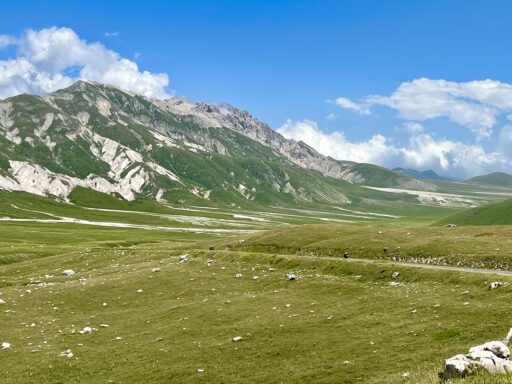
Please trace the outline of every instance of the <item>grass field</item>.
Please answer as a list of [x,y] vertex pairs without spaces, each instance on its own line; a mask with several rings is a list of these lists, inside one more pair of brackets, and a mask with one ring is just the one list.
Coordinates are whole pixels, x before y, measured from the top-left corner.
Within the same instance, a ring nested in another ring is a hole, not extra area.
[[[421,236],[433,252],[442,237],[447,244],[462,237],[459,247],[469,255],[473,246],[487,247],[497,239],[505,241],[509,227],[449,230],[444,228],[407,229],[336,225],[298,227],[286,237],[284,232],[238,235],[234,238],[219,239],[217,235],[123,228],[109,228],[71,224],[1,223],[0,298],[6,302],[0,305],[0,342],[10,342],[13,348],[0,351],[0,362],[3,368],[2,383],[251,383],[255,382],[286,383],[306,382],[329,383],[437,383],[444,359],[484,341],[502,338],[510,327],[508,302],[512,299],[511,277],[423,269],[396,265],[386,261],[346,262],[323,251],[339,248],[338,241],[361,241],[380,229],[385,239],[402,243],[402,231],[415,231],[416,242]],[[496,378],[483,376],[465,380],[470,383],[497,383]],[[497,279],[507,283],[501,289],[488,291],[487,284]],[[292,241],[306,248],[298,253],[289,250]],[[296,272],[298,280],[289,282],[285,277],[286,272]],[[90,334],[78,334],[86,325],[96,329]],[[179,263],[179,255],[190,254],[189,261]],[[68,267],[77,272],[72,276],[61,275]],[[269,240],[274,244],[281,240],[281,248],[268,248]],[[74,353],[71,358],[58,355],[69,349]],[[308,233],[321,243],[321,249],[307,237]],[[391,273],[400,271],[400,279],[392,280]],[[235,336],[243,336],[243,341],[232,341]],[[384,244],[374,243],[376,250]]]

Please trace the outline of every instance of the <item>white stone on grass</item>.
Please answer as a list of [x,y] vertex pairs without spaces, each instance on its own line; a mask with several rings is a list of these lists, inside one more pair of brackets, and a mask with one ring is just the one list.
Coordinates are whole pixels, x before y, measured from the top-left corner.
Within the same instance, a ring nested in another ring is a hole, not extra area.
[[59,356],[62,357],[72,358],[73,357],[73,353],[72,353],[71,349],[66,349],[68,350],[59,353]]
[[1,349],[9,349],[11,348],[11,344],[8,342],[2,342],[1,347]]
[[153,267],[151,271],[154,273],[159,272],[162,270],[160,268],[156,267],[154,269]]
[[489,285],[488,289],[491,290],[496,289],[502,286],[504,284],[501,282],[497,281],[495,282],[491,282]]
[[235,342],[238,342],[243,340],[243,337],[239,336],[235,336],[237,337],[233,337],[233,339],[231,339]]
[[287,280],[292,281],[297,279],[296,275],[292,273],[289,273],[287,275],[286,274]]
[[79,331],[79,334],[84,335],[82,334],[87,334],[92,333],[92,328],[88,326],[87,326],[82,329],[84,330]]
[[391,277],[394,279],[397,279],[400,275],[400,273],[398,272],[393,272]]
[[65,269],[62,273],[63,275],[70,276],[75,274],[75,271],[71,269]]

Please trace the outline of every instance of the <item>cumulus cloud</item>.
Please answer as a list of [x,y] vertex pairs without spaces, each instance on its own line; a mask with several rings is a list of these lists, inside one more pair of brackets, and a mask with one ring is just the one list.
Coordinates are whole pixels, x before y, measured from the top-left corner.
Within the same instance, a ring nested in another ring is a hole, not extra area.
[[[471,145],[444,139],[437,139],[433,136],[419,130],[412,134],[406,146],[398,146],[382,135],[375,135],[364,141],[354,142],[348,141],[343,132],[324,133],[315,122],[307,120],[297,121],[287,120],[277,131],[288,139],[301,140],[316,149],[321,153],[339,160],[347,160],[366,163],[371,163],[389,167],[399,166],[421,170],[432,169],[444,175],[459,178],[469,177],[493,171],[510,169],[512,165],[512,151],[507,152],[501,151],[487,152],[478,144]],[[512,148],[512,126],[502,131],[503,148]]]
[[496,123],[499,115],[512,111],[512,84],[505,83],[489,79],[465,82],[455,82],[443,80],[421,78],[408,82],[404,82],[388,96],[378,95],[372,95],[365,97],[361,103],[356,103],[342,97],[343,102],[340,106],[346,108],[353,104],[357,107],[369,110],[372,106],[381,105],[397,110],[400,117],[407,120],[419,122],[437,118],[447,118],[454,123],[468,128],[476,134],[478,139],[489,138]]
[[333,121],[337,119],[339,116],[334,113],[329,113],[329,114],[325,116],[325,119],[329,121]]
[[152,73],[148,71],[142,71],[135,62],[122,57],[117,53],[107,48],[100,43],[90,43],[80,38],[72,29],[52,27],[39,30],[28,30],[20,37],[9,36],[0,38],[0,47],[13,44],[17,47],[15,57],[0,61],[0,99],[22,93],[45,94],[67,86],[78,80],[92,80],[117,86],[149,97],[160,98],[170,97],[167,87],[169,82],[168,75],[164,73]]

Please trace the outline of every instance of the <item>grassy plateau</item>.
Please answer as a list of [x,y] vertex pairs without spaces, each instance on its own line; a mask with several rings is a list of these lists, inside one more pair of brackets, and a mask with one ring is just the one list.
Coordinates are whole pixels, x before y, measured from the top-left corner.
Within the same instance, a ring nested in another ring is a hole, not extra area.
[[[104,227],[74,223],[8,221],[0,223],[0,299],[0,342],[9,342],[12,348],[0,351],[0,362],[3,368],[2,383],[298,383],[439,383],[444,359],[466,351],[470,346],[503,337],[511,326],[508,301],[512,300],[512,277],[460,271],[436,270],[399,264],[403,261],[509,269],[512,228],[505,226],[486,227],[386,226],[379,220],[375,226],[347,224],[290,224],[283,221],[276,229],[243,233],[185,232],[163,229]],[[463,381],[469,383],[505,383],[510,379],[476,375]],[[506,284],[500,290],[487,290],[488,283],[498,279]],[[133,222],[132,213],[118,212],[118,221]],[[338,256],[347,249],[352,257],[347,261]],[[288,282],[286,273],[295,272],[297,280]],[[209,214],[214,218],[225,218],[226,212]],[[68,277],[61,273],[70,268],[77,273]],[[86,327],[92,327],[92,333],[79,334]],[[252,221],[236,229],[252,228]],[[391,279],[392,272],[400,272],[399,279]],[[187,260],[180,263],[181,255],[188,255]],[[86,211],[95,216],[103,211]],[[188,223],[186,228],[202,228]],[[204,215],[192,210],[187,214]],[[171,207],[165,214],[175,214]]]

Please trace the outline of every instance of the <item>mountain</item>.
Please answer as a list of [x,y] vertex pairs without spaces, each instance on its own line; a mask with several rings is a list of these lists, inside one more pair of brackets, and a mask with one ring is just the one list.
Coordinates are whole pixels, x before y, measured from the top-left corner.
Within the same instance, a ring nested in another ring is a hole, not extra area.
[[380,192],[360,187],[356,183],[374,184],[393,183],[429,188],[427,184],[373,165],[339,162],[321,155],[303,143],[287,140],[247,113],[227,105],[192,104],[181,99],[153,100],[114,87],[81,80],[70,87],[45,96],[23,94],[0,101],[0,189],[55,196],[65,200],[78,187],[133,200],[141,198],[173,203],[246,205],[283,206],[297,204],[336,204],[385,201],[404,201],[417,202],[414,198]]
[[400,201],[418,204],[416,197],[392,194],[361,187],[357,184],[432,190],[429,184],[374,165],[338,161],[320,154],[304,143],[288,140],[246,112],[224,104],[191,103],[183,99],[153,100],[115,87],[87,81],[81,81],[44,97],[24,94],[0,101],[0,189],[52,196],[67,200],[73,190],[79,188],[96,191],[120,197],[126,200],[147,199],[170,203],[287,206],[314,204],[347,204],[383,207],[382,202]]
[[443,177],[439,175],[435,172],[431,170],[420,171],[412,169],[408,169],[397,167],[399,168],[394,168],[393,171],[399,173],[418,179],[432,180],[445,181],[450,181],[451,179]]
[[193,121],[204,128],[215,127],[227,127],[248,137],[270,148],[276,153],[285,157],[294,163],[304,168],[317,171],[327,176],[348,181],[352,183],[376,187],[391,187],[407,189],[435,190],[437,186],[401,174],[376,165],[337,160],[321,154],[304,142],[286,139],[280,134],[273,130],[266,124],[251,116],[249,112],[240,110],[226,104],[193,103],[183,98],[175,98],[166,100],[154,100],[155,104],[176,115],[192,117]]
[[476,177],[466,180],[466,182],[478,184],[481,184],[502,187],[512,187],[512,175],[502,172],[496,172]]
[[479,207],[469,209],[456,213],[441,220],[438,224],[444,225],[448,224],[465,225],[512,225],[512,198],[501,202],[492,203]]

